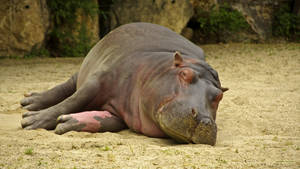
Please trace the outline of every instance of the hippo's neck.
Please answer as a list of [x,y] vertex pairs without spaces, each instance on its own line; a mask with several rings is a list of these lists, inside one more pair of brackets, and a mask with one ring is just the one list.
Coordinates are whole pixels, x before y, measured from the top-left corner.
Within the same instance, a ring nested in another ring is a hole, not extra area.
[[[159,126],[157,121],[155,120],[155,116],[158,110],[158,105],[160,104],[162,97],[156,93],[164,93],[163,89],[164,88],[160,88],[160,84],[165,84],[169,83],[162,78],[162,77],[167,75],[172,67],[173,59],[172,53],[162,52],[155,56],[149,56],[149,58],[146,62],[146,64],[140,64],[137,70],[137,74],[136,83],[131,96],[132,100],[135,100],[138,105],[138,111],[136,112],[139,116],[141,127],[140,131],[146,135],[156,137],[165,137],[165,134],[161,130]],[[155,59],[152,57],[156,57]]]
[[[158,84],[160,79],[159,77],[167,71],[172,64],[172,54],[170,53],[162,52],[158,55],[152,52],[147,55],[149,53],[143,53],[146,54],[142,57],[137,57],[130,61],[130,64],[126,63],[131,66],[120,69],[120,75],[124,76],[117,81],[119,87],[117,87],[116,96],[111,102],[111,105],[114,105],[116,114],[120,115],[124,120],[128,127],[136,131],[136,132],[140,132],[148,136],[157,137],[164,137],[165,135],[160,129],[156,122],[153,119],[153,115],[155,112],[156,102],[158,98],[151,99],[151,93],[157,93],[152,90],[161,90],[155,86],[151,87],[152,83],[156,81]],[[149,100],[145,105],[145,99]]]

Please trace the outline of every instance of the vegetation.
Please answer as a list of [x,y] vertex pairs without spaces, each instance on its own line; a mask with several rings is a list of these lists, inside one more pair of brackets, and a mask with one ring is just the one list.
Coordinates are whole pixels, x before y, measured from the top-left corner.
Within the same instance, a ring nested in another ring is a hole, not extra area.
[[103,151],[108,151],[112,150],[109,146],[105,146],[100,149]]
[[27,155],[33,155],[33,149],[31,148],[29,148],[25,150],[24,154]]
[[115,3],[119,3],[115,1],[117,0],[101,0],[97,2],[99,2],[99,6],[100,12],[99,10],[100,15],[99,16],[99,20],[101,28],[99,32],[100,32],[100,36],[101,38],[105,36],[110,30],[109,23],[109,17],[110,19],[109,13],[111,6]]
[[293,40],[300,41],[300,16],[295,14],[291,12],[291,7],[290,7],[287,5],[283,5],[282,7],[275,11],[277,12],[274,13],[273,24],[273,35],[275,36],[279,36],[287,38],[289,40]]
[[24,57],[25,58],[40,57],[49,57],[50,55],[49,51],[44,47],[39,48],[35,46],[34,46],[29,53],[25,54]]
[[79,16],[85,17],[89,17],[94,18],[94,16],[98,14],[98,7],[96,1],[68,0],[60,1],[62,0],[47,0],[47,3],[50,9],[52,22],[53,22],[53,28],[50,34],[48,43],[46,48],[50,49],[52,55],[57,56],[85,56],[93,44],[91,42],[91,36],[88,32],[85,24],[80,24],[78,20],[79,20]]
[[212,34],[218,37],[218,38],[223,34],[226,32],[230,32],[231,33],[240,31],[249,28],[248,24],[245,20],[241,13],[233,9],[227,4],[224,4],[218,7],[214,6],[213,6],[210,11],[205,11],[201,9],[198,9],[197,14],[202,17],[196,17],[198,18],[197,22],[199,23],[201,31],[205,34]]

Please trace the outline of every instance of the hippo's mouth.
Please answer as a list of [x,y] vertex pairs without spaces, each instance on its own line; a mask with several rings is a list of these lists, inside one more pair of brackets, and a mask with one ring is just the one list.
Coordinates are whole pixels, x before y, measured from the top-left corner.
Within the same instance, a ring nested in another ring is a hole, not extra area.
[[163,131],[164,132],[169,136],[177,141],[181,143],[193,143],[191,138],[192,137],[188,138],[184,135],[171,128],[166,126],[162,121],[161,115],[159,115],[159,122],[160,126]]
[[192,132],[193,134],[195,130],[197,126],[198,125],[189,126],[189,130],[188,128],[190,134],[188,136],[180,132],[173,127],[169,125],[165,125],[168,124],[163,117],[163,114],[167,112],[163,111],[165,110],[168,105],[169,105],[171,101],[167,103],[166,103],[160,107],[160,108],[157,115],[158,115],[158,121],[159,125],[163,132],[172,138],[181,143],[193,143],[192,139],[193,135]]
[[170,97],[162,102],[160,105],[160,107],[157,114],[158,123],[163,132],[169,136],[175,139],[176,141],[186,143],[190,143],[192,142],[190,138],[188,138],[183,134],[180,133],[174,129],[171,128],[164,124],[167,124],[163,122],[163,119],[162,114],[164,113],[164,109],[174,100],[176,96],[172,96],[174,97]]

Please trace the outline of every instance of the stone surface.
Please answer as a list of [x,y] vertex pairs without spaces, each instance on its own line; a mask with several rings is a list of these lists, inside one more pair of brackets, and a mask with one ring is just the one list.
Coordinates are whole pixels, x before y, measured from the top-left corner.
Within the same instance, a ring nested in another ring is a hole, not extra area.
[[191,4],[189,0],[143,0],[145,1],[137,0],[115,0],[111,7],[109,16],[110,18],[109,28],[111,30],[119,26],[127,23],[136,22],[148,22],[157,24],[165,26],[169,28],[178,33],[181,33],[182,30],[186,25],[189,20],[193,14],[193,9]]
[[45,39],[46,34],[50,24],[49,17],[49,12],[46,4],[46,0],[0,0],[0,56],[21,56],[31,51],[34,46],[38,48],[42,45]]
[[190,27],[186,27],[182,30],[181,35],[190,40],[192,40],[194,33],[193,29],[189,28]]
[[246,29],[241,31],[232,33],[232,32],[224,30],[224,31],[219,32],[216,34],[211,32],[207,32],[203,31],[200,25],[199,20],[199,19],[203,18],[207,18],[209,17],[209,13],[213,10],[217,10],[219,6],[220,6],[222,2],[218,2],[217,0],[192,0],[190,1],[194,9],[194,14],[187,26],[188,28],[192,28],[193,32],[192,37],[190,36],[186,36],[185,30],[183,35],[187,37],[194,42],[197,43],[201,44],[206,43],[218,43],[243,42],[249,43],[250,42],[257,42],[259,38],[257,34],[249,28]]
[[292,1],[290,0],[239,0],[218,0],[218,3],[228,3],[235,9],[242,13],[246,20],[249,24],[254,32],[256,32],[259,36],[261,40],[265,40],[271,37],[272,33],[272,17],[274,10],[284,3],[289,3]]
[[[77,22],[79,23],[78,25],[78,29],[80,29],[80,25],[84,24],[86,27],[89,35],[91,35],[91,43],[93,44],[99,41],[100,36],[99,35],[99,28],[100,30],[99,23],[99,17],[98,15],[90,16],[84,15],[84,14],[81,10],[77,11]],[[97,0],[93,0],[96,5],[98,6],[98,2]]]
[[201,9],[206,11],[210,11],[211,8],[215,6],[218,6],[218,1],[216,0],[190,0],[190,2],[192,5],[194,9],[201,8]]
[[[52,26],[51,24],[50,32],[51,32],[47,38],[47,48],[50,52],[50,55],[56,57],[63,57],[65,56],[70,57],[74,57],[85,56],[92,46],[98,42],[100,38],[99,35],[99,16],[95,11],[85,12],[84,7],[80,6],[76,6],[75,13],[72,13],[72,20],[68,20],[61,16],[61,21],[57,21],[54,14],[51,19]],[[91,0],[85,3],[90,3],[89,6],[98,9],[99,5],[97,0]],[[69,6],[74,6],[74,4],[79,5],[70,1],[68,2],[72,4]],[[51,11],[51,13],[55,13],[57,11]],[[90,11],[95,9],[89,8]]]

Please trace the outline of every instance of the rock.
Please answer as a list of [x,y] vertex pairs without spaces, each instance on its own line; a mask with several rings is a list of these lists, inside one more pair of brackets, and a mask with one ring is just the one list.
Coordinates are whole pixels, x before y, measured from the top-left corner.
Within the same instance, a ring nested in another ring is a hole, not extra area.
[[[99,33],[99,17],[97,9],[99,8],[98,1],[96,0],[85,1],[82,5],[78,4],[77,1],[68,0],[69,5],[61,6],[61,10],[65,10],[68,17],[64,17],[63,15],[55,15],[56,9],[56,3],[53,4],[49,3],[49,7],[55,10],[50,12],[52,13],[51,20],[52,25],[51,27],[49,36],[47,39],[47,49],[49,49],[51,56],[58,57],[72,57],[85,56],[93,45],[98,42],[100,38]],[[88,9],[84,9],[88,7]]]
[[[205,11],[210,11],[212,7],[217,6],[218,6],[218,4],[217,0],[190,0],[191,3],[194,9],[196,9],[200,8]],[[198,11],[196,10],[195,10],[196,12]]]
[[[221,4],[216,0],[191,0],[192,5],[194,9],[194,15],[188,23],[187,27],[193,29],[193,36],[191,39],[193,42],[201,44],[206,43],[218,43],[223,42],[221,43],[240,42],[257,42],[259,38],[257,34],[250,29],[252,28],[244,28],[235,32],[231,32],[230,30],[222,29],[215,28],[218,31],[209,31],[214,28],[208,26],[213,20],[211,20],[212,16],[216,16],[216,11],[218,11],[220,6],[226,6]],[[218,19],[214,21],[223,24]],[[223,15],[218,14],[219,19]],[[217,25],[219,24],[214,24]]]
[[142,0],[144,1],[138,0],[115,0],[112,5],[110,9],[109,16],[110,19],[109,28],[111,30],[119,26],[127,23],[136,22],[148,22],[157,24],[165,26],[169,28],[178,33],[181,33],[182,30],[186,25],[189,20],[193,15],[193,9],[191,4],[189,0]]
[[193,29],[189,28],[190,27],[186,27],[182,30],[181,35],[190,40],[192,40],[193,36]]
[[9,0],[0,0],[0,56],[22,56],[26,53],[30,52],[33,47],[39,48],[43,43],[45,39],[46,34],[50,24],[49,17],[49,12],[47,7],[46,0]]
[[218,3],[228,3],[235,9],[242,13],[246,20],[249,24],[251,26],[252,30],[258,34],[260,39],[263,41],[271,37],[272,33],[272,22],[273,16],[272,16],[274,11],[280,4],[287,3],[291,2],[291,0],[239,0],[218,0]]
[[[78,12],[77,10],[77,15],[78,29],[80,29],[80,25],[84,24],[86,27],[89,35],[91,35],[91,44],[94,44],[98,42],[100,38],[99,33],[99,17],[98,15],[90,16],[85,15],[82,11],[83,10],[79,10]],[[96,6],[97,5],[98,7],[98,2],[97,0],[93,0]]]

